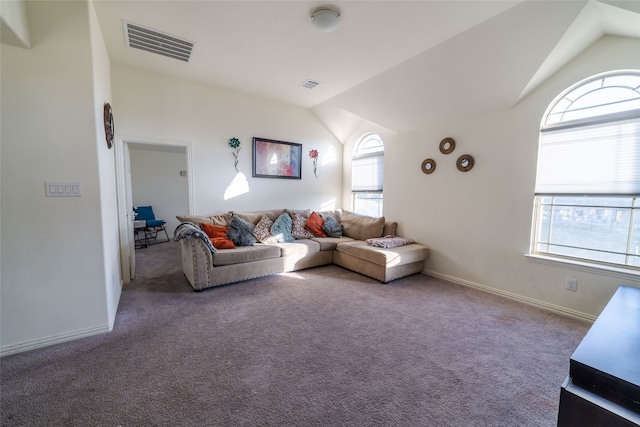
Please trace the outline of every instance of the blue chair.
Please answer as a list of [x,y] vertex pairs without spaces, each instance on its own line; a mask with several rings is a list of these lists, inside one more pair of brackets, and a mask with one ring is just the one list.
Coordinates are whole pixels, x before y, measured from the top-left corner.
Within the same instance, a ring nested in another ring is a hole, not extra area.
[[[166,242],[170,241],[166,228],[166,221],[156,219],[151,206],[139,206],[134,208],[135,221],[145,221],[144,234],[147,245]],[[165,232],[166,240],[165,239],[158,241],[158,232]]]

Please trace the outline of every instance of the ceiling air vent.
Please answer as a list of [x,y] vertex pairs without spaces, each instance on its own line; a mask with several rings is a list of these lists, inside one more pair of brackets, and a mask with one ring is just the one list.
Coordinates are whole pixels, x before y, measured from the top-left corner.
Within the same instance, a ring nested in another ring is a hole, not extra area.
[[316,81],[311,80],[307,80],[300,85],[300,86],[308,89],[312,89],[320,85],[320,83]]
[[124,21],[125,37],[127,46],[187,62],[189,62],[195,44],[192,42],[134,24]]

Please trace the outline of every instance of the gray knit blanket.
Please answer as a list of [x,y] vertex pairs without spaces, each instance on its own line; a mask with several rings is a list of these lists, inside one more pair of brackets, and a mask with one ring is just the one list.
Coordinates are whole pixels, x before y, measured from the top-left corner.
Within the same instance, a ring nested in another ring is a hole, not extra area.
[[197,224],[190,222],[183,222],[175,229],[174,234],[174,240],[177,241],[184,238],[188,240],[195,238],[199,238],[203,240],[212,253],[218,252],[212,244],[207,234],[203,232]]

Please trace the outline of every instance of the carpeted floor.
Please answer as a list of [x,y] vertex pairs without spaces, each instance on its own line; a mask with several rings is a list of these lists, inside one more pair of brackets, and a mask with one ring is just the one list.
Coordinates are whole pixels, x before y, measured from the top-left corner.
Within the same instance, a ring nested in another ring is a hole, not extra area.
[[383,285],[371,279],[333,265],[224,286],[197,293],[192,291],[181,271],[179,245],[173,241],[137,251],[138,277],[123,290],[114,332],[1,358],[1,425],[5,426],[433,426],[555,426],[560,386],[568,372],[568,359],[588,329],[590,324],[566,318],[485,293],[419,274]]

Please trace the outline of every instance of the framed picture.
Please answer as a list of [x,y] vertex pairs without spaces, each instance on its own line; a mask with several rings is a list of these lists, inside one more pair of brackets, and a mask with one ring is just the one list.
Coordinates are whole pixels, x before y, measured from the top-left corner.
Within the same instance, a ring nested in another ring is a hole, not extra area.
[[302,144],[272,140],[253,137],[253,177],[276,178],[301,179]]

